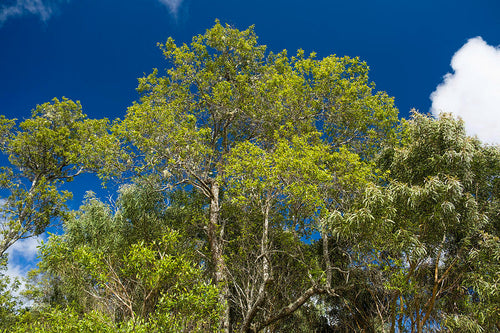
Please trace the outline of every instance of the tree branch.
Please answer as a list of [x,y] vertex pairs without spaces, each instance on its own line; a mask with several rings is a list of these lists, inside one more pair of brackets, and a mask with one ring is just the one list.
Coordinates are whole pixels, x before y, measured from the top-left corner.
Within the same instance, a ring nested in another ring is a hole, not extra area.
[[296,300],[284,307],[275,315],[270,317],[262,323],[254,327],[251,331],[254,332],[258,332],[270,325],[290,315],[311,298],[312,296],[326,293],[331,294],[337,296],[334,291],[314,285],[308,289],[300,296]]

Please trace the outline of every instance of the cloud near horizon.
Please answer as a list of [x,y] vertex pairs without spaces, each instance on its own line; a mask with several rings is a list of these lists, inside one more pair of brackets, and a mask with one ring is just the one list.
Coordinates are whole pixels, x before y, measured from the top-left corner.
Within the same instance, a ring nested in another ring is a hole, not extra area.
[[468,135],[476,136],[485,143],[494,144],[500,144],[500,48],[489,45],[479,36],[471,39],[454,54],[451,61],[451,66],[454,72],[446,74],[443,81],[430,96],[432,103],[431,112],[436,116],[443,112],[451,113],[463,119]]
[[11,282],[15,279],[19,279],[20,283],[21,283],[20,288],[15,295],[19,296],[21,291],[25,289],[25,283],[24,278],[26,278],[28,272],[32,269],[36,268],[36,264],[38,260],[37,256],[38,252],[38,248],[42,241],[46,240],[47,236],[45,234],[38,236],[16,241],[7,251],[8,257],[8,265],[5,274],[11,278]]

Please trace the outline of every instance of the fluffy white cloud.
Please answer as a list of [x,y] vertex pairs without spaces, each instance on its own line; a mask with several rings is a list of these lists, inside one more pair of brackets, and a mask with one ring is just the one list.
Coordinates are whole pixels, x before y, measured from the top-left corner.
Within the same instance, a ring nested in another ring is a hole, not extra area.
[[159,0],[160,2],[161,3],[168,7],[173,16],[177,16],[178,11],[181,4],[183,0]]
[[18,278],[21,282],[21,286],[20,290],[24,290],[24,285],[23,278],[25,278],[29,270],[35,268],[37,261],[38,247],[43,239],[44,241],[47,236],[43,235],[41,236],[19,240],[15,243],[7,250],[8,256],[8,266],[5,274],[13,279]]
[[[20,292],[25,289],[25,283],[24,278],[26,278],[27,274],[30,270],[35,268],[38,261],[37,254],[38,256],[38,248],[42,241],[47,240],[47,233],[34,237],[18,240],[7,249],[6,253],[8,257],[7,265],[7,269],[4,274],[11,278],[11,283],[16,279],[18,279],[20,283],[20,288],[15,293],[16,296],[20,296]],[[4,224],[8,221],[4,213],[0,213],[0,229],[8,228],[8,225]],[[0,199],[0,207],[5,205],[6,201],[5,199]],[[0,233],[0,240],[2,236]],[[29,303],[25,303],[27,306]]]
[[39,236],[37,237],[32,237],[25,239],[20,240],[14,243],[7,251],[9,255],[9,262],[12,258],[16,258],[18,260],[30,261],[35,258],[38,250],[37,248],[40,244],[43,239],[44,241],[44,236]]
[[444,80],[431,95],[432,105],[431,110],[434,115],[444,112],[451,113],[463,119],[469,135],[477,135],[483,142],[500,144],[500,48],[488,45],[480,36],[470,40],[454,54],[451,63],[454,73],[449,73],[444,76]]

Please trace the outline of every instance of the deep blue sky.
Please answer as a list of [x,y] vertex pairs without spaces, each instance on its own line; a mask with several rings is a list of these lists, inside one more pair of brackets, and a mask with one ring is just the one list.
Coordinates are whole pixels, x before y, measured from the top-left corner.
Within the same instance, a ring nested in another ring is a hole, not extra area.
[[[286,49],[293,55],[299,47],[308,52],[315,51],[321,57],[331,55],[358,57],[367,62],[371,69],[371,78],[379,88],[394,96],[402,117],[406,117],[411,107],[427,113],[431,105],[430,95],[442,81],[443,75],[451,71],[450,62],[454,54],[471,38],[478,36],[494,47],[500,44],[500,0],[440,0],[398,1],[378,0],[338,1],[332,0],[288,1],[256,0],[252,1],[154,0],[0,0],[0,113],[10,118],[26,119],[35,106],[61,96],[81,101],[85,112],[91,117],[123,117],[127,108],[137,97],[135,90],[138,78],[155,68],[164,69],[167,65],[156,45],[171,36],[178,42],[189,42],[194,35],[201,34],[211,27],[217,18],[240,29],[253,25],[261,43],[267,45],[269,50],[276,52]],[[23,275],[31,267],[36,249],[36,240],[18,244],[10,251],[13,255],[9,268],[9,275]],[[77,208],[84,192],[99,183],[86,176],[78,183],[72,207]],[[467,60],[461,69],[469,67]],[[481,68],[486,74],[490,68]],[[172,9],[177,2],[177,11]],[[466,59],[481,59],[467,56]]]
[[[450,69],[451,56],[470,38],[480,36],[490,45],[500,45],[500,2],[496,0],[454,1],[425,0],[413,1],[271,1],[214,1],[186,0],[181,2],[176,15],[158,0],[71,0],[52,3],[53,13],[43,21],[40,16],[27,12],[8,17],[0,28],[0,114],[20,118],[27,117],[36,105],[62,96],[81,101],[85,112],[92,117],[123,117],[126,109],[137,96],[135,92],[138,77],[156,67],[162,69],[167,65],[156,45],[171,36],[178,42],[189,42],[192,36],[202,33],[213,25],[216,18],[242,29],[254,24],[260,42],[273,51],[288,49],[291,54],[300,47],[307,52],[314,51],[321,57],[331,54],[357,56],[366,61],[371,69],[371,78],[377,85],[377,89],[384,90],[395,97],[402,116],[406,116],[412,107],[427,113],[430,106],[429,96]],[[15,0],[0,0],[4,9],[15,4]]]

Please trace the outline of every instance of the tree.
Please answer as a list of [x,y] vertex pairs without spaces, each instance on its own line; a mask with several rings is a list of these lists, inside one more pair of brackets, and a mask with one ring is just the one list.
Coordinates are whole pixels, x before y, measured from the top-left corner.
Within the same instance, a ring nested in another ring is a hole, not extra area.
[[0,233],[0,255],[4,254],[11,245],[18,240],[42,234],[50,224],[66,216],[65,203],[71,196],[71,192],[58,190],[61,186],[84,172],[91,170],[94,163],[91,151],[95,151],[100,136],[106,132],[107,120],[90,120],[82,112],[80,103],[63,98],[62,102],[55,98],[51,103],[39,104],[32,114],[32,118],[25,120],[16,126],[15,120],[10,120],[3,117],[0,120],[0,148],[8,157],[12,167],[2,167],[0,175],[0,186],[8,195],[2,202],[0,209],[1,228]]
[[500,150],[498,146],[483,146],[477,153],[477,157],[473,162],[473,169],[476,176],[471,188],[482,212],[483,210],[488,218],[488,222],[478,236],[475,245],[468,254],[468,261],[467,272],[462,287],[472,291],[468,296],[464,298],[460,308],[454,313],[450,313],[445,319],[445,325],[453,331],[464,331],[491,332],[500,331],[499,307],[500,301],[500,266],[500,237],[499,226],[500,180],[498,176],[500,172]]
[[[363,204],[355,213],[342,216],[336,215],[332,221],[334,229],[341,234],[358,230],[350,235],[366,242],[366,251],[377,255],[368,256],[386,276],[385,287],[391,292],[390,303],[382,305],[389,309],[390,318],[389,325],[391,332],[409,327],[416,332],[442,327],[445,317],[461,311],[460,304],[469,297],[467,277],[472,262],[470,255],[476,251],[482,230],[492,230],[488,219],[492,206],[498,200],[491,182],[495,183],[499,168],[481,169],[476,166],[487,164],[493,167],[491,156],[490,147],[484,147],[475,139],[466,136],[462,122],[444,114],[437,120],[414,112],[406,128],[406,138],[401,146],[388,149],[382,154],[380,161],[382,166],[390,171],[390,181],[385,187],[368,188]],[[476,185],[481,183],[481,191]]]
[[227,158],[239,143],[258,141],[266,151],[275,146],[277,138],[290,138],[321,130],[320,138],[333,151],[345,149],[366,158],[373,156],[373,152],[384,142],[394,140],[397,112],[393,105],[393,100],[384,93],[373,93],[373,85],[368,82],[368,67],[358,59],[331,57],[315,60],[315,53],[306,58],[300,49],[296,57],[288,58],[286,51],[265,57],[265,46],[259,45],[252,27],[243,31],[217,23],[203,35],[195,36],[190,45],[177,46],[172,39],[160,45],[171,66],[163,77],[157,71],[139,80],[138,90],[142,95],[140,101],[130,107],[124,120],[115,123],[113,132],[124,144],[123,160],[135,174],[153,174],[161,176],[165,190],[174,189],[193,188],[205,197],[208,206],[205,222],[205,230],[209,253],[209,266],[212,270],[215,283],[221,292],[219,301],[226,306],[222,326],[224,332],[237,323],[230,323],[231,292],[229,288],[230,274],[226,261],[227,232],[233,226],[221,215],[232,206],[222,199],[226,190],[224,183]]

